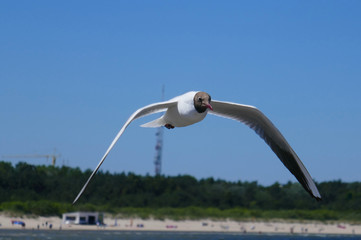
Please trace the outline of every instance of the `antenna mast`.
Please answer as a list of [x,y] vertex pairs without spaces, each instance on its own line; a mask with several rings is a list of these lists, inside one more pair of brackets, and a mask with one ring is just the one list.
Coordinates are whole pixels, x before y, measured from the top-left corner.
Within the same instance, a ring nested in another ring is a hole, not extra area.
[[[163,127],[159,127],[157,130],[156,135],[156,147],[155,145],[156,152],[154,161],[155,167],[155,175],[160,175],[161,173],[162,156],[163,140]],[[162,99],[160,100],[164,101],[164,84],[162,87]]]

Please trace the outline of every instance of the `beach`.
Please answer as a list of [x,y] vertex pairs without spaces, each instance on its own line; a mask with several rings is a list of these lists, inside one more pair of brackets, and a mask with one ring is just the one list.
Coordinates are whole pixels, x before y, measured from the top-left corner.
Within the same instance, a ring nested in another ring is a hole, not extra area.
[[[131,218],[117,218],[105,216],[104,221],[104,225],[100,226],[94,225],[83,225],[67,224],[63,223],[61,218],[57,217],[30,217],[26,216],[20,217],[13,217],[2,214],[0,217],[0,229],[12,229],[47,230],[51,231],[60,230],[113,230],[120,231],[124,230],[129,231],[168,231],[203,232],[228,232],[251,233],[289,234],[329,234],[352,235],[361,235],[361,225],[357,224],[344,223],[340,222],[333,222],[325,223],[314,221],[305,221],[299,222],[286,220],[264,221],[252,220],[244,221],[202,219],[204,220],[186,220],[178,221],[167,219],[163,220]],[[24,223],[24,226],[18,223]]]

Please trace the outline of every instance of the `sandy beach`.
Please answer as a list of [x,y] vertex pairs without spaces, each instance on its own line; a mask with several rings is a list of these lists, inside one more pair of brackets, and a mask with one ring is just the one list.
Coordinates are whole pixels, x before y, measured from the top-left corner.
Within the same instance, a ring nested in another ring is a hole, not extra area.
[[[184,231],[207,232],[229,232],[252,233],[294,234],[346,234],[348,235],[361,234],[361,225],[354,225],[347,223],[340,223],[302,222],[293,222],[280,220],[278,221],[234,221],[230,220],[220,221],[216,221],[208,219],[200,220],[190,220],[180,221],[168,220],[140,219],[136,218],[132,219],[124,219],[108,217],[103,218],[105,226],[87,225],[71,225],[63,223],[61,218],[57,217],[11,217],[4,214],[0,216],[0,229],[26,229],[35,230],[39,229],[58,230],[106,230],[149,231]],[[25,227],[17,224],[13,221],[21,221],[25,223]]]

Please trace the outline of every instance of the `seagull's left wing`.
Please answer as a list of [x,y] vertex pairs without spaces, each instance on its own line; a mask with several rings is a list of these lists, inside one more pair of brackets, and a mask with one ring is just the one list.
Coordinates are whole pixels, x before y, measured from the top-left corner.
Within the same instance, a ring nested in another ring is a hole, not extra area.
[[297,155],[280,132],[264,114],[256,108],[252,106],[245,105],[228,102],[216,101],[212,100],[211,103],[213,110],[208,112],[208,113],[236,120],[241,122],[247,125],[255,131],[271,148],[283,163],[302,185],[310,195],[320,201],[321,197],[316,186],[307,170]]
[[138,118],[139,118],[155,113],[165,111],[170,107],[175,106],[177,105],[177,101],[174,99],[168,101],[152,104],[139,109],[130,116],[129,118],[120,130],[110,145],[99,163],[92,173],[91,175],[79,193],[73,202],[74,205],[76,202],[80,197],[83,193],[89,183],[96,173],[107,156],[125,130],[132,121]]

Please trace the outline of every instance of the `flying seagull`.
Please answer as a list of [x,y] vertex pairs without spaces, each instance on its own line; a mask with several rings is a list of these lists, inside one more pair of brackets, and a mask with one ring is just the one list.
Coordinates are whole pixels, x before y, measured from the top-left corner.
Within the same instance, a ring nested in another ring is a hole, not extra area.
[[166,112],[160,118],[142,125],[142,127],[159,127],[163,126],[169,129],[176,127],[183,127],[191,125],[204,119],[208,113],[219,116],[239,121],[245,124],[255,131],[270,147],[282,162],[301,184],[308,193],[317,200],[321,200],[321,196],[312,178],[299,158],[280,132],[266,116],[259,110],[252,106],[228,102],[212,100],[208,93],[199,91],[191,91],[167,101],[151,104],[139,109],[132,114],[120,130],[112,142],[99,163],[73,202],[74,205],[82,194],[113,147],[130,123],[136,119],[158,112]]

